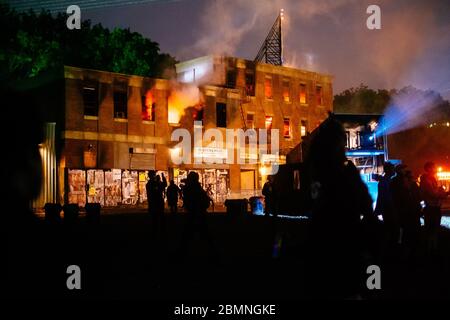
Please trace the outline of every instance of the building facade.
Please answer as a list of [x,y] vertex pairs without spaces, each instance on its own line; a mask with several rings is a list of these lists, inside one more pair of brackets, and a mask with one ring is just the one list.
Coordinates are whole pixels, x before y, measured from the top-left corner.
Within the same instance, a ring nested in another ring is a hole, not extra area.
[[[265,160],[236,144],[230,152],[253,163],[227,163],[225,159],[227,152],[221,152],[220,148],[204,142],[201,146],[192,145],[193,162],[174,164],[171,157],[177,142],[170,138],[176,129],[185,129],[192,133],[197,128],[204,132],[208,129],[217,129],[225,134],[225,130],[279,129],[279,154],[274,155],[277,162],[283,163],[288,152],[325,119],[332,108],[332,77],[312,72],[258,63],[230,57],[208,56],[177,64],[177,80],[152,79],[144,77],[71,67],[64,67],[63,85],[64,93],[60,100],[64,107],[59,106],[51,132],[54,141],[43,145],[43,154],[52,153],[51,164],[44,165],[44,176],[51,176],[44,183],[56,182],[57,187],[48,192],[51,197],[41,197],[38,206],[46,202],[76,203],[82,206],[89,202],[100,202],[103,206],[134,205],[146,202],[145,186],[148,171],[153,169],[180,184],[191,169],[199,172],[203,186],[217,203],[223,203],[227,198],[251,196],[258,193],[266,179]],[[213,156],[215,163],[194,161]],[[186,91],[197,92],[197,96],[187,96]],[[200,121],[201,126],[194,128],[194,121]]]

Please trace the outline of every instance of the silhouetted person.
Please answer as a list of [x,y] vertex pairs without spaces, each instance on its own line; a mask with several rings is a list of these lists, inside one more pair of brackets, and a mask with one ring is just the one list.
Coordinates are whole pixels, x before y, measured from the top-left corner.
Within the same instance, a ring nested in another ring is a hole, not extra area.
[[166,189],[168,186],[167,180],[164,174],[165,173],[161,173],[161,181],[163,189],[163,198],[167,197],[166,196]]
[[418,239],[420,224],[420,203],[418,187],[413,180],[410,172],[406,170],[406,165],[400,165],[396,167],[396,174],[392,181],[391,187],[392,191],[394,207],[398,218],[398,226],[399,230],[397,238],[397,243],[402,245],[405,254],[408,255],[416,249]]
[[268,176],[262,190],[262,195],[264,196],[265,210],[265,214],[268,215],[272,214],[273,215],[275,214],[274,205],[275,205],[274,192],[273,184],[272,180],[272,176]]
[[170,184],[168,187],[166,192],[168,205],[171,213],[173,214],[177,213],[178,203],[178,198],[181,191],[179,187],[174,183],[174,180],[170,180]]
[[310,221],[308,244],[307,274],[305,275],[310,293],[314,297],[355,298],[364,289],[366,268],[363,264],[362,257],[364,240],[363,235],[363,221],[376,221],[372,211],[372,200],[358,170],[351,161],[347,160],[345,154],[346,135],[341,124],[335,120],[330,116],[312,135],[306,162],[310,182],[308,187],[310,191],[312,215]]
[[148,202],[148,211],[152,219],[153,229],[155,233],[159,230],[164,226],[164,209],[163,186],[159,176],[156,175],[155,171],[151,170],[149,173],[149,179],[146,185],[147,196]]
[[190,241],[194,235],[199,234],[202,240],[206,240],[213,258],[216,254],[212,240],[208,230],[206,218],[206,213],[211,201],[205,190],[204,191],[199,182],[199,177],[198,173],[191,171],[188,175],[186,184],[183,190],[183,200],[186,213],[186,223],[181,240],[181,254],[184,255]]
[[425,223],[425,227],[427,242],[427,248],[430,253],[436,253],[438,245],[438,239],[442,215],[441,212],[441,206],[442,200],[448,195],[443,189],[439,187],[436,179],[437,171],[435,164],[432,162],[427,162],[424,166],[425,173],[420,176],[420,187],[421,197],[425,203],[425,207],[423,211]]
[[397,223],[396,221],[398,220],[395,211],[395,207],[393,202],[391,186],[392,180],[395,174],[395,169],[393,164],[389,162],[386,162],[383,167],[384,167],[384,173],[379,180],[378,185],[378,195],[376,205],[375,214],[382,216],[387,235],[388,233],[390,239],[395,237],[395,230]]

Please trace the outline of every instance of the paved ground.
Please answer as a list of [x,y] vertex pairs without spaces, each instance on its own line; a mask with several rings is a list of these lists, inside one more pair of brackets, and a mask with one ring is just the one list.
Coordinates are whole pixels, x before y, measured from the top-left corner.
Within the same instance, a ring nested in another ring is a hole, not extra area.
[[[49,257],[49,262],[56,257],[61,265],[78,264],[83,272],[83,293],[68,294],[64,289],[66,274],[54,263],[48,266],[48,278],[59,272],[60,278],[56,279],[54,285],[70,297],[109,298],[145,298],[184,301],[199,299],[203,301],[221,301],[232,299],[292,299],[309,298],[304,283],[307,276],[304,269],[306,247],[307,221],[296,219],[277,219],[255,216],[233,219],[224,214],[216,213],[208,216],[208,227],[215,248],[211,251],[207,242],[198,237],[189,242],[185,256],[182,260],[178,251],[185,222],[183,213],[172,216],[167,214],[165,231],[156,235],[152,233],[152,224],[144,208],[135,212],[105,211],[99,224],[90,224],[83,215],[74,225],[49,226],[45,239],[39,240],[39,250],[43,250],[42,261]],[[382,264],[383,286],[381,291],[365,293],[364,297],[372,299],[395,298],[415,298],[448,297],[450,285],[450,231],[443,228],[441,234],[441,250],[438,256],[431,259],[421,255],[414,261],[406,261],[398,257]],[[280,234],[282,238],[280,251],[274,251],[275,240]]]

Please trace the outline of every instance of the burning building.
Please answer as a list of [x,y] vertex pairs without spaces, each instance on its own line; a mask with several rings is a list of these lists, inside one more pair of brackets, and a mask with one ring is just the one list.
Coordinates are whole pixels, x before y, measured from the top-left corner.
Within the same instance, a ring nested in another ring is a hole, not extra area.
[[46,141],[42,146],[44,166],[44,193],[35,203],[35,207],[41,207],[47,202],[76,203],[82,206],[91,202],[97,202],[105,206],[114,206],[122,204],[135,205],[146,201],[145,186],[148,170],[155,170],[180,183],[190,170],[194,170],[200,173],[202,185],[209,190],[216,203],[223,203],[227,197],[246,197],[259,193],[267,174],[265,160],[247,150],[234,150],[241,157],[255,160],[247,164],[230,164],[220,160],[227,154],[218,148],[201,146],[192,151],[194,158],[210,156],[218,160],[213,164],[197,163],[175,165],[171,159],[174,143],[170,138],[173,131],[179,128],[194,130],[194,121],[201,121],[203,131],[213,127],[222,131],[228,129],[279,129],[280,134],[279,141],[280,151],[273,160],[284,164],[286,156],[293,147],[302,141],[302,137],[321,123],[332,109],[332,77],[313,72],[255,62],[231,57],[207,56],[177,64],[177,80],[155,79],[65,66],[63,75],[59,80],[54,114],[48,126]]

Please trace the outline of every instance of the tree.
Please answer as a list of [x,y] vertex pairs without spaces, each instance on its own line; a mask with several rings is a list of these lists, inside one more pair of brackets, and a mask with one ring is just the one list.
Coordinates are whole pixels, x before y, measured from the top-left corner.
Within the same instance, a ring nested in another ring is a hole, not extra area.
[[144,37],[140,34],[126,29],[117,28],[111,31],[99,24],[92,26],[89,20],[82,21],[81,29],[69,30],[66,26],[66,14],[60,14],[53,16],[47,11],[43,11],[39,14],[32,11],[21,13],[17,13],[4,4],[0,4],[0,64],[1,80],[6,81],[34,77],[47,71],[60,70],[65,65],[152,77],[163,77],[173,73],[174,66],[177,61],[167,53],[160,53],[159,44]]
[[356,88],[350,88],[334,96],[334,111],[337,113],[369,114],[382,114],[389,102],[391,95],[395,93],[395,90],[391,90],[379,89],[376,91],[361,83],[360,86]]

